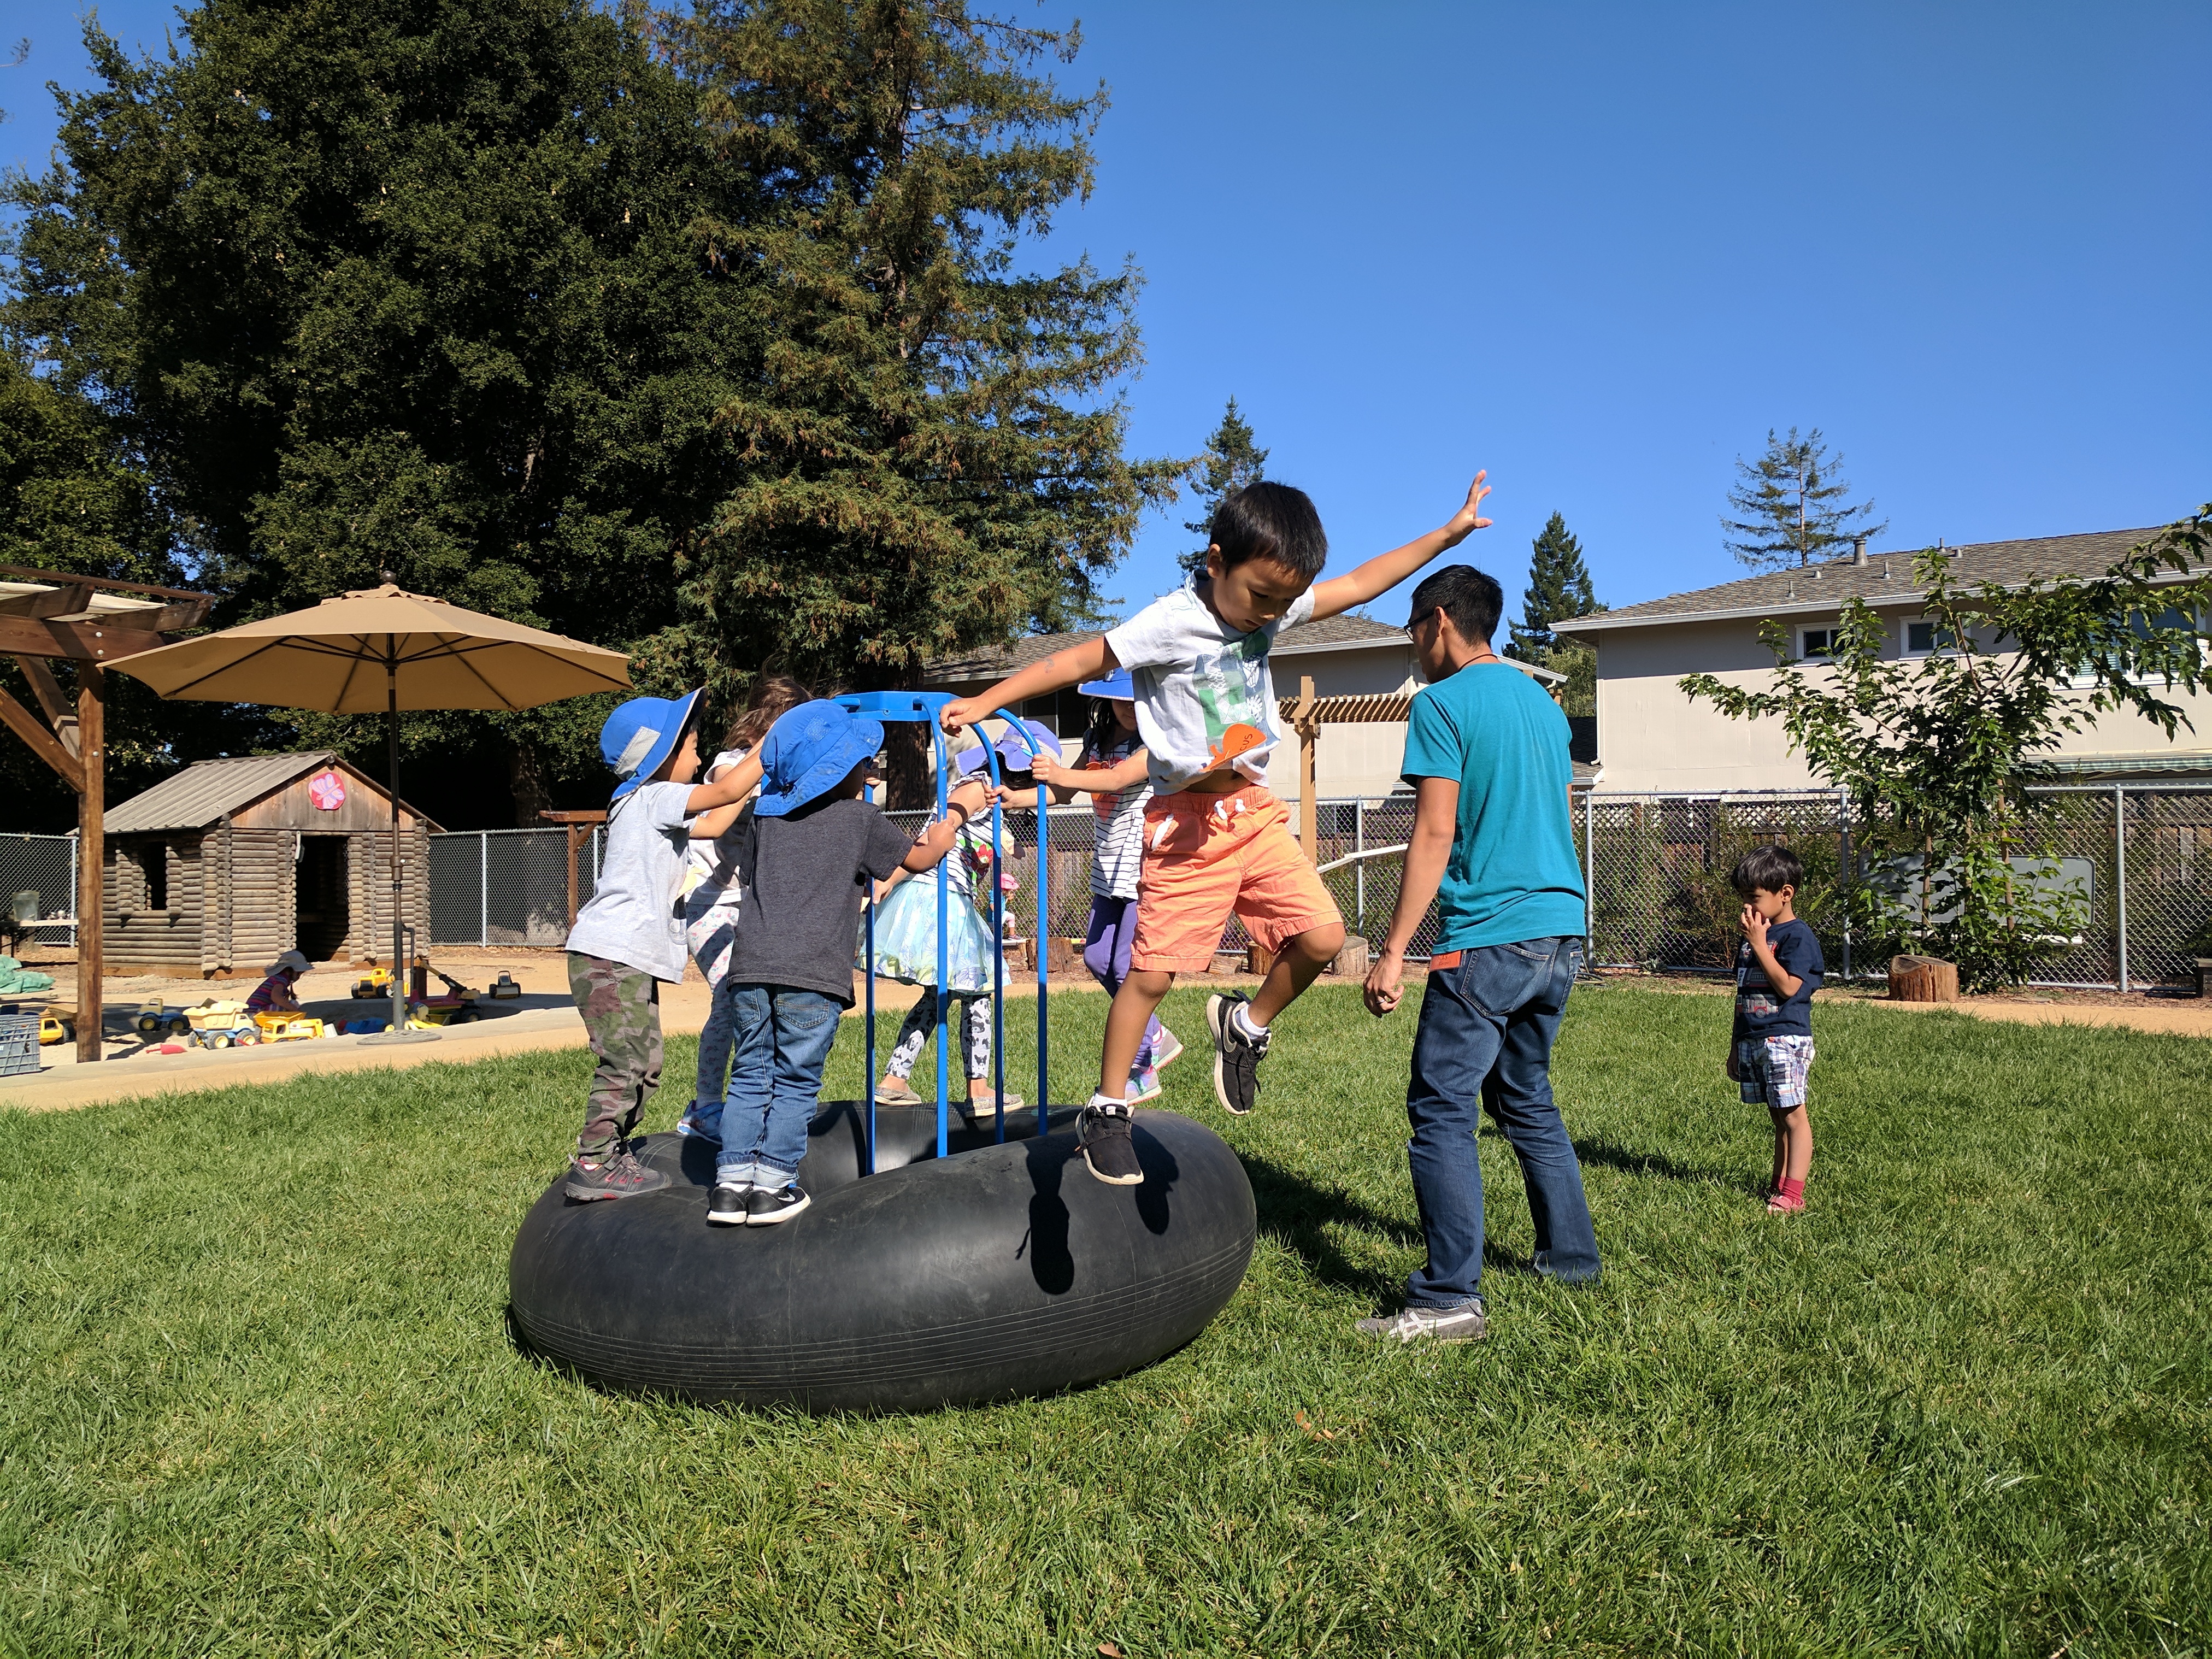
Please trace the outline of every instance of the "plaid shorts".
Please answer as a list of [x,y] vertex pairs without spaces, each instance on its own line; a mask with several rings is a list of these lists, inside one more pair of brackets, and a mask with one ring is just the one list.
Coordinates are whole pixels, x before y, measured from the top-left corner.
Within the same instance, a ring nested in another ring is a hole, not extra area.
[[1790,1110],[1806,1104],[1809,1069],[1814,1057],[1814,1039],[1808,1036],[1784,1035],[1746,1039],[1736,1042],[1735,1052],[1740,1082],[1740,1097],[1744,1103],[1765,1104],[1776,1110]]

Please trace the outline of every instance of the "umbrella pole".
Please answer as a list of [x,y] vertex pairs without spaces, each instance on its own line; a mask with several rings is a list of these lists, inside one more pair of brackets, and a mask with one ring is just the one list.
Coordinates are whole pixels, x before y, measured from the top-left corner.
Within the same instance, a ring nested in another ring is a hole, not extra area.
[[401,817],[398,791],[398,758],[396,677],[397,640],[387,635],[387,775],[391,805],[390,888],[392,905],[392,1004],[390,1030],[363,1038],[364,1042],[419,1042],[436,1039],[435,1030],[409,1031],[407,1017],[407,981],[410,966],[404,961],[404,933],[403,883],[400,852]]

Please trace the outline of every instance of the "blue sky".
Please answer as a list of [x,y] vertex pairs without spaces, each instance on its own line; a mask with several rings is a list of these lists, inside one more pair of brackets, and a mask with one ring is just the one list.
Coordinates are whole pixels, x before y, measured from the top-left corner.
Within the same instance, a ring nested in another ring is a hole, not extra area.
[[[1556,509],[1583,539],[1601,599],[1620,605],[1738,575],[1717,529],[1736,456],[1757,453],[1769,427],[1820,426],[1892,526],[1876,546],[1904,547],[2142,526],[2181,516],[2212,495],[2212,113],[2196,75],[2212,57],[2212,8],[2203,4],[1739,6],[1208,3],[1121,0],[1084,16],[1085,46],[1066,83],[1109,82],[1095,198],[1058,223],[1048,252],[1142,265],[1147,368],[1129,391],[1136,453],[1194,453],[1233,393],[1271,452],[1268,472],[1312,492],[1332,535],[1332,573],[1444,520],[1478,465],[1490,469],[1495,525],[1462,550],[1520,595],[1530,539]],[[40,81],[86,83],[72,7],[30,0],[4,31],[33,37],[30,64],[0,73],[0,155],[42,166],[53,128]],[[1135,603],[1169,583],[1188,538],[1174,511],[1152,521],[1110,590]],[[134,0],[100,8],[110,30],[158,47],[169,7]]]

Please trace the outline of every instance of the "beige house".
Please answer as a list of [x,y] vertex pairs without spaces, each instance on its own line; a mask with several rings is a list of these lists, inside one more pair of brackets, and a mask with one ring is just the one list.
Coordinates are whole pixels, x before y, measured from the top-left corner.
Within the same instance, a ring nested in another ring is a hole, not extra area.
[[[1270,654],[1278,696],[1297,696],[1303,678],[1312,678],[1316,697],[1384,696],[1413,692],[1424,684],[1410,637],[1400,629],[1347,613],[1280,633]],[[1319,798],[1378,797],[1401,788],[1406,724],[1401,720],[1326,725],[1321,730],[1315,763]],[[926,680],[929,688],[972,696],[1024,666],[1098,635],[1074,633],[1025,637],[1007,647],[932,664]],[[1066,758],[1072,759],[1087,723],[1089,701],[1070,689],[1051,698],[1035,699],[1016,712],[1048,726],[1061,738]],[[1288,736],[1270,758],[1268,785],[1281,799],[1295,799],[1300,792],[1297,739]],[[1523,664],[1515,665],[1549,685],[1561,676]]]
[[[1881,617],[1888,630],[1887,656],[1910,659],[1941,647],[1936,628],[1923,613],[1911,552],[1870,553],[1862,549],[1845,559],[1751,578],[1553,624],[1555,631],[1596,646],[1597,751],[1608,792],[1705,792],[1804,787],[1815,782],[1802,757],[1790,754],[1778,721],[1731,721],[1707,703],[1691,702],[1678,687],[1683,676],[1703,672],[1748,688],[1769,680],[1774,659],[1759,637],[1760,623],[1770,618],[1789,628],[1793,653],[1808,660],[1824,653],[1845,600],[1862,598]],[[2112,714],[2064,738],[2050,763],[2080,776],[2179,776],[2212,773],[2212,698],[2182,697],[2197,729],[2181,727],[2170,743],[2157,728],[2131,714]],[[1955,583],[1966,585],[2099,574],[2158,532],[2157,527],[1977,544],[1950,549]]]

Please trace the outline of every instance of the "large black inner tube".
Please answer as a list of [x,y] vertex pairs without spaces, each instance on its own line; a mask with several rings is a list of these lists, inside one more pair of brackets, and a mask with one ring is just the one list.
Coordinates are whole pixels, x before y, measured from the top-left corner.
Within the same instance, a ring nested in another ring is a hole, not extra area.
[[774,1228],[712,1228],[704,1218],[715,1152],[700,1141],[657,1134],[640,1148],[643,1161],[676,1177],[670,1188],[635,1199],[579,1204],[565,1199],[557,1178],[524,1218],[509,1262],[513,1316],[528,1345],[606,1387],[817,1410],[916,1410],[1047,1393],[1109,1377],[1150,1363],[1196,1337],[1233,1295],[1248,1266],[1257,1229],[1253,1193],[1236,1154],[1208,1129],[1173,1112],[1139,1110],[1133,1136],[1146,1180],[1135,1188],[1111,1188],[1091,1178],[1074,1143],[1072,1108],[1052,1109],[1050,1133],[1037,1138],[1034,1108],[1007,1115],[1006,1144],[991,1129],[953,1128],[948,1157],[935,1158],[935,1109],[878,1109],[877,1174],[862,1178],[866,1108],[836,1102],[817,1113],[799,1179],[814,1200],[806,1213]]

